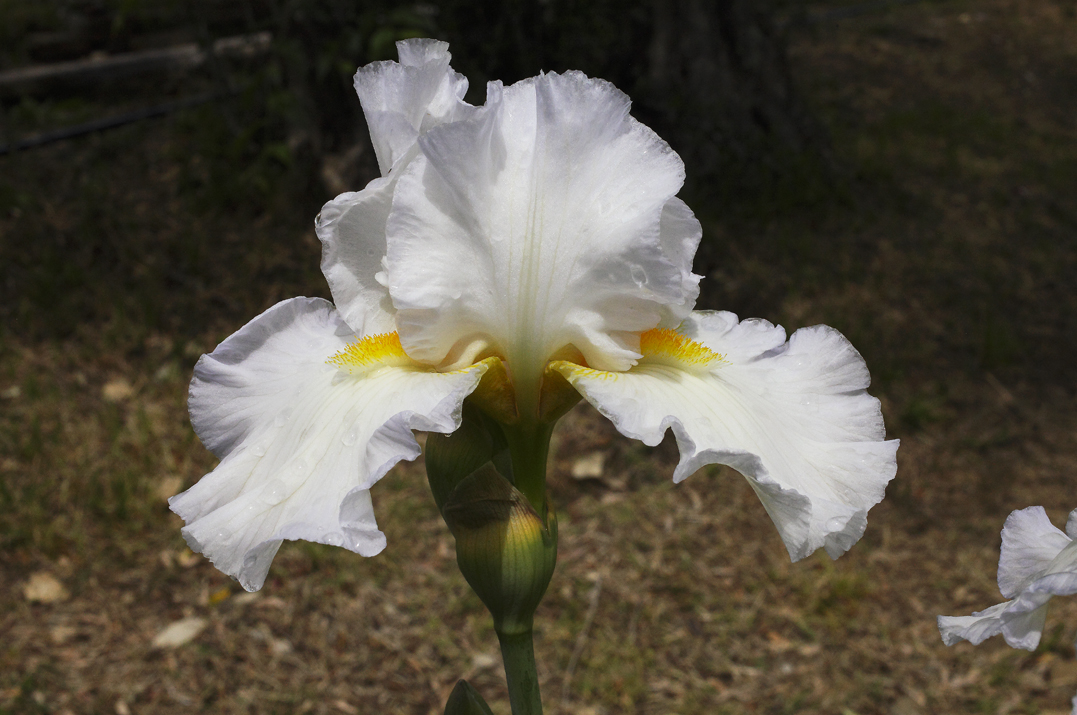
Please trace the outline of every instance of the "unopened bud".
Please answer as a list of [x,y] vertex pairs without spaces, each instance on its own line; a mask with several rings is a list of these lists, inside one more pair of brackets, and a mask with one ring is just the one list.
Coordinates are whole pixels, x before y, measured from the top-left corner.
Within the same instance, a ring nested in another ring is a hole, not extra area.
[[460,428],[448,435],[433,433],[428,435],[425,451],[425,462],[427,475],[431,490],[439,510],[443,509],[448,498],[459,483],[469,475],[492,459],[498,446],[484,423],[482,415],[472,406],[465,404]]
[[556,563],[556,520],[551,510],[543,520],[523,494],[498,473],[490,463],[460,481],[445,503],[442,513],[456,540],[457,560],[462,574],[493,615],[496,630],[500,633],[521,633],[531,631],[533,614],[546,591]]

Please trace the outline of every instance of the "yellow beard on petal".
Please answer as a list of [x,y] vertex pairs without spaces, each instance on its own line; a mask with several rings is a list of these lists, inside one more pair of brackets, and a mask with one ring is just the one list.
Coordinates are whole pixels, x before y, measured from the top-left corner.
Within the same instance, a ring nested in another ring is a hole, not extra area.
[[672,329],[654,328],[641,334],[640,341],[641,363],[654,363],[663,364],[691,371],[712,369],[726,363],[725,356],[714,352],[705,346],[688,338]]
[[409,357],[402,348],[398,332],[371,335],[351,343],[343,350],[328,358],[326,362],[349,374],[362,375],[383,367],[403,367],[431,369]]
[[636,366],[624,372],[603,371],[580,365],[568,360],[559,360],[551,362],[548,369],[560,373],[573,386],[582,378],[609,380],[618,380],[624,375],[645,369],[649,365],[666,366],[686,373],[702,373],[729,364],[724,355],[714,352],[705,346],[671,329],[655,328],[640,334],[640,351],[642,355]]

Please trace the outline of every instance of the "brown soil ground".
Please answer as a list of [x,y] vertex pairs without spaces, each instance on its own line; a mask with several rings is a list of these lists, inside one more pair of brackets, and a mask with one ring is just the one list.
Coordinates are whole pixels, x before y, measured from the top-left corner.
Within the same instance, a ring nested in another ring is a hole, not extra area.
[[[927,715],[933,713],[1065,713],[1077,689],[1077,599],[1052,601],[1042,645],[1033,653],[1010,649],[1000,639],[945,648],[934,625],[937,614],[963,615],[1001,601],[995,581],[1002,522],[1011,510],[1041,504],[1060,527],[1072,507],[1077,465],[1077,12],[1064,0],[920,2],[795,32],[790,57],[805,94],[828,126],[853,190],[850,201],[745,228],[705,215],[711,251],[705,306],[765,317],[793,328],[825,321],[847,334],[869,362],[892,436],[900,438],[899,472],[861,542],[836,563],[819,554],[794,565],[745,480],[726,468],[703,470],[677,487],[669,483],[676,449],[669,441],[652,450],[625,439],[586,406],[569,413],[557,434],[550,485],[560,516],[560,565],[537,617],[536,648],[549,713],[794,713]],[[375,505],[390,546],[374,559],[300,542],[283,546],[263,590],[251,596],[186,548],[164,499],[198,480],[214,464],[186,423],[185,393],[194,360],[261,309],[292,294],[326,294],[309,219],[281,222],[277,214],[192,210],[189,186],[208,170],[187,152],[189,126],[175,118],[0,159],[0,260],[7,274],[0,349],[0,713],[439,713],[456,679],[468,678],[500,713],[508,710],[496,641],[487,614],[456,571],[452,541],[429,496],[421,463],[402,465],[374,488]],[[167,625],[186,616],[205,619],[205,630],[179,648],[154,648],[151,641]],[[572,467],[601,452],[601,477],[576,480]]]

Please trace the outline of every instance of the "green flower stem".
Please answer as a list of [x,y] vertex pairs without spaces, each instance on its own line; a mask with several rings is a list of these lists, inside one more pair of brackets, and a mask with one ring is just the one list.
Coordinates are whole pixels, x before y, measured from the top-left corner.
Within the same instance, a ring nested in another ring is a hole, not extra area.
[[506,675],[512,715],[541,715],[542,707],[533,646],[532,631],[528,630],[523,632],[509,634],[500,632],[498,634]]
[[546,503],[546,477],[547,461],[551,437],[554,427],[554,423],[532,422],[521,422],[517,424],[502,426],[509,450],[512,464],[514,486],[527,497],[532,506],[544,521],[547,512]]

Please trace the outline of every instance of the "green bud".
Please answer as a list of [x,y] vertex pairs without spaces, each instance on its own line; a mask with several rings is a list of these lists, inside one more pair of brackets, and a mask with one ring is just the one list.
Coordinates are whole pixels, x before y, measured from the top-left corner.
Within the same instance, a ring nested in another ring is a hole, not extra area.
[[488,463],[459,482],[445,502],[442,513],[456,540],[457,560],[462,574],[493,615],[496,631],[509,634],[531,632],[533,614],[548,587],[556,562],[556,519],[551,510],[542,519],[524,495],[503,477]]
[[449,435],[429,433],[425,448],[425,463],[429,485],[439,510],[443,509],[446,500],[460,481],[492,459],[497,463],[509,460],[499,428],[490,425],[488,419],[475,408],[465,403],[461,425],[459,429]]
[[466,681],[461,679],[456,684],[447,702],[444,715],[492,715],[492,712],[479,693]]

